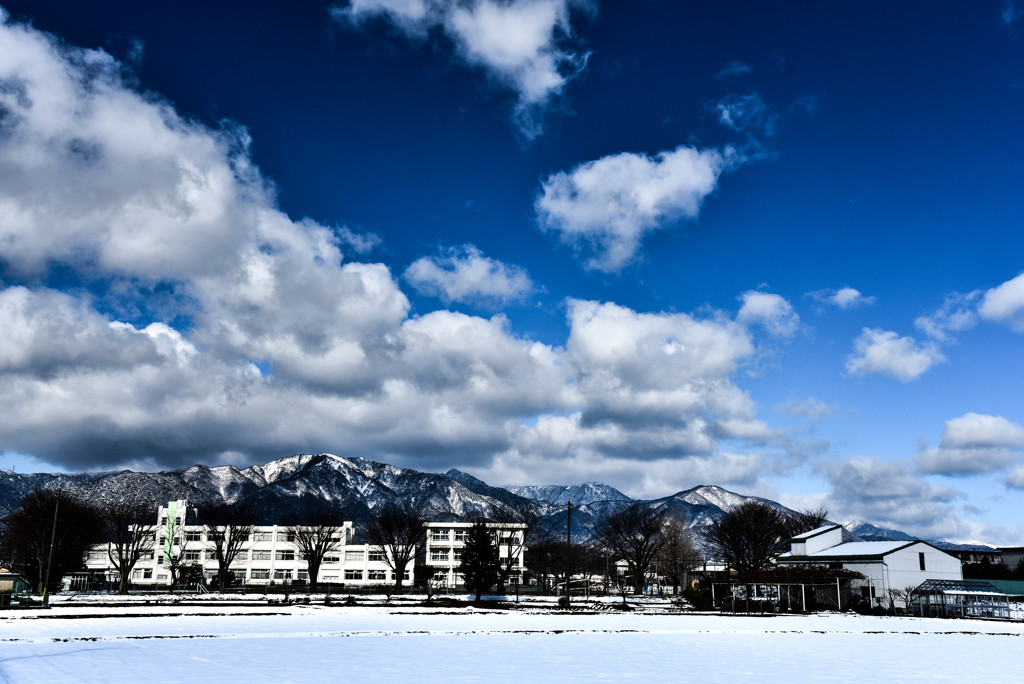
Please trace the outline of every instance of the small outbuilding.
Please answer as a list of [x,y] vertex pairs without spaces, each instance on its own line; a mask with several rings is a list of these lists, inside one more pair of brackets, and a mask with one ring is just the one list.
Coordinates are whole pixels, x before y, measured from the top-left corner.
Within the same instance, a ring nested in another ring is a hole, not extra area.
[[991,583],[981,580],[927,580],[920,585],[911,596],[908,613],[922,617],[999,618],[1009,619],[1010,615],[1009,596],[995,588]]

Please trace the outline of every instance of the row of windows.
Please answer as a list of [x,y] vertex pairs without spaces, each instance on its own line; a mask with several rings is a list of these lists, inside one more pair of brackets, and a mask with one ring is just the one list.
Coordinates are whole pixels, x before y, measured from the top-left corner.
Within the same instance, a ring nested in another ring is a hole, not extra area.
[[[270,531],[257,531],[247,535],[243,535],[244,541],[259,542],[274,542],[274,532]],[[184,533],[184,540],[187,542],[194,542],[203,541],[204,537],[208,537],[202,529],[187,529]],[[277,541],[281,541],[294,543],[296,539],[296,535],[294,531],[288,530],[282,530],[277,532]],[[343,540],[343,533],[334,533],[331,538],[332,541],[339,542]],[[156,533],[147,535],[146,541],[151,542],[155,541],[156,537]],[[160,536],[160,543],[162,546],[165,542],[166,536]],[[161,521],[161,528],[164,528],[165,523]]]

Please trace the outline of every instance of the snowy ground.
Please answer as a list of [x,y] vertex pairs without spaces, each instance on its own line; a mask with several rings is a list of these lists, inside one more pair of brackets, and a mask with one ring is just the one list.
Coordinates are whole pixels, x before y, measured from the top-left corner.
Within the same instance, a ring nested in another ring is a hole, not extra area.
[[636,681],[767,682],[942,681],[1021,682],[1024,670],[1024,623],[873,617],[833,614],[809,616],[750,617],[679,613],[668,603],[648,602],[632,613],[613,612],[594,602],[587,613],[558,613],[539,603],[522,604],[518,610],[482,610],[465,607],[425,608],[413,602],[399,606],[280,605],[261,600],[176,599],[176,603],[141,596],[119,601],[106,597],[56,597],[53,609],[0,611],[0,682],[239,681],[305,682],[346,680],[420,682],[623,682]]

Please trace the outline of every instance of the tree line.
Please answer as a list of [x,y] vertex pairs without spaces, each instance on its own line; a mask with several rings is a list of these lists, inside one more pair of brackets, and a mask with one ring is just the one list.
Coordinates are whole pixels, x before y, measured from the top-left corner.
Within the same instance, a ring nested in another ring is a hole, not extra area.
[[[603,577],[625,594],[628,589],[641,594],[648,577],[655,574],[671,582],[677,592],[688,585],[687,575],[701,565],[709,553],[741,573],[762,568],[787,549],[791,537],[824,524],[828,516],[825,510],[787,514],[761,501],[749,501],[726,512],[704,529],[704,549],[685,519],[668,511],[640,503],[627,504],[590,528],[590,542],[573,542],[563,529],[554,529],[529,506],[508,507],[489,519],[473,518],[458,569],[467,589],[478,597],[494,588],[504,594],[512,583],[532,581],[544,592],[566,589],[575,577]],[[216,585],[222,592],[235,581],[230,568],[256,531],[257,512],[247,502],[209,504],[188,510],[180,521],[175,517],[158,526],[156,507],[135,498],[91,505],[60,489],[38,489],[25,496],[20,505],[0,521],[0,566],[17,569],[42,590],[44,584],[56,585],[65,574],[81,569],[86,550],[101,544],[119,578],[118,592],[127,594],[135,565],[161,540],[162,565],[170,574],[172,587],[204,581],[203,569],[189,552],[203,548],[217,560]],[[345,547],[345,510],[332,502],[308,495],[285,527],[287,537],[307,563],[309,583],[315,591],[324,559]],[[425,515],[413,505],[386,505],[373,510],[364,530],[367,543],[384,551],[382,558],[394,575],[393,591],[401,593],[407,567],[425,547]],[[526,577],[518,577],[516,560],[526,551]],[[196,539],[196,525],[202,528],[205,543]]]

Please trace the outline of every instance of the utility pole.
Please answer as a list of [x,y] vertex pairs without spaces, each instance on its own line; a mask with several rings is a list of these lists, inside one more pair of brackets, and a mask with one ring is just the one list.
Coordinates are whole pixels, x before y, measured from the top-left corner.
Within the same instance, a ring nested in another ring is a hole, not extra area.
[[42,592],[43,596],[43,605],[48,605],[47,598],[48,581],[49,577],[55,540],[55,533],[57,524],[60,498],[58,496],[55,501],[55,507],[53,523],[47,563],[45,575],[43,582]]
[[567,543],[566,552],[566,604],[567,608],[571,601],[570,585],[571,581],[571,552],[572,548],[571,543],[571,513],[573,505],[570,500],[567,505],[567,532],[566,539]]

